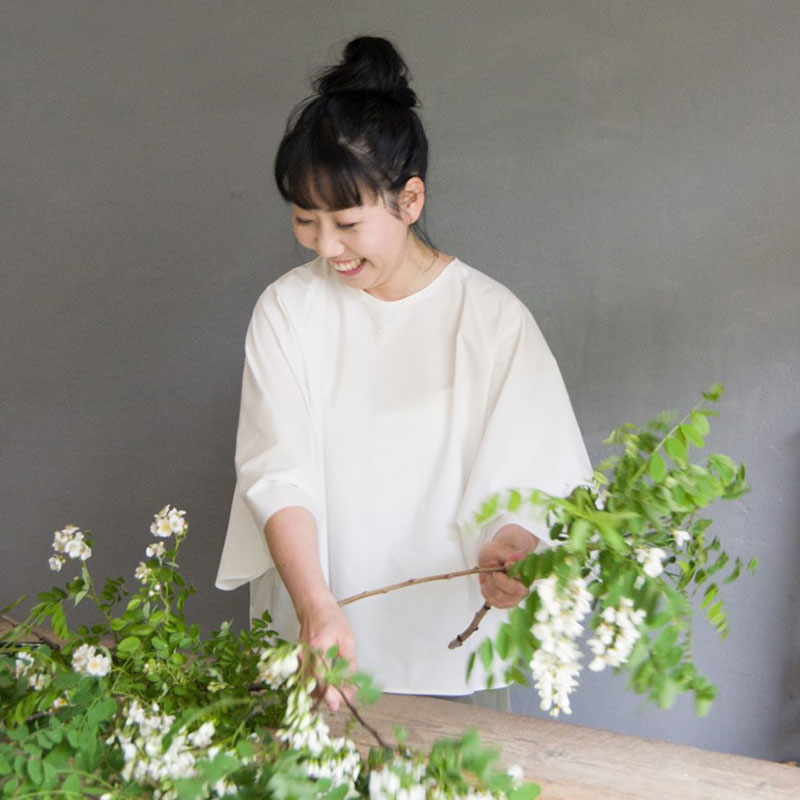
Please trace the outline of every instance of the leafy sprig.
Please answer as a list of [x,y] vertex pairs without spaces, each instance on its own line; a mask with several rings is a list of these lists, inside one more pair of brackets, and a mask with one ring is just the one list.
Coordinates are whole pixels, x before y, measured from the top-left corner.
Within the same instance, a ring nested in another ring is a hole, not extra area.
[[[676,422],[673,415],[663,414],[641,427],[626,423],[614,431],[605,442],[617,450],[595,468],[591,485],[578,487],[565,498],[516,490],[490,497],[476,518],[481,525],[503,510],[518,511],[528,504],[545,510],[551,543],[559,546],[530,554],[509,571],[532,590],[523,604],[514,609],[493,640],[484,640],[472,660],[479,659],[488,672],[499,659],[509,681],[527,684],[530,667],[536,676],[546,614],[540,590],[553,575],[561,592],[574,580],[583,581],[592,598],[590,613],[576,621],[595,635],[593,669],[608,667],[628,672],[628,688],[667,709],[681,692],[693,692],[697,714],[706,714],[717,690],[697,669],[692,655],[693,599],[702,592],[700,607],[723,639],[727,635],[728,623],[720,588],[738,577],[745,566],[739,557],[732,559],[709,529],[712,521],[701,513],[717,499],[736,500],[748,491],[744,466],[721,454],[711,454],[702,465],[691,460],[693,451],[703,448],[716,411],[708,406],[722,398],[722,386],[716,385],[703,394],[704,401]],[[619,649],[611,653],[617,618],[630,633],[628,655],[621,662]],[[552,662],[550,675],[540,672],[540,682],[567,680],[566,667]],[[567,711],[562,702],[551,703],[540,688],[544,706]],[[570,660],[573,678],[580,669],[579,656]],[[636,610],[635,623],[628,621],[625,609]],[[745,568],[752,573],[758,562],[753,558]],[[576,643],[578,634],[565,638]]]

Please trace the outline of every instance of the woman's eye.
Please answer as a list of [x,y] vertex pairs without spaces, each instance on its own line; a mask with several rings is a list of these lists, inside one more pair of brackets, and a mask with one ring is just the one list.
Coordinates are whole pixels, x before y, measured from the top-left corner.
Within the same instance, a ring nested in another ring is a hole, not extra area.
[[294,223],[299,226],[307,226],[312,224],[312,220],[297,218],[297,216],[294,220]]
[[337,228],[341,230],[348,230],[353,229],[356,225],[358,223],[353,222],[351,223],[337,223]]

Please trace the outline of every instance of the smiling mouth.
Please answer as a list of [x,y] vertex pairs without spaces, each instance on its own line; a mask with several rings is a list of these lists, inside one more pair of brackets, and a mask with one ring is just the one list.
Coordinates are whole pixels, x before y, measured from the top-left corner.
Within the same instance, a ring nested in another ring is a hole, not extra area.
[[339,274],[345,277],[351,277],[356,275],[361,271],[366,259],[360,258],[347,261],[342,261],[338,262],[329,260],[329,262],[335,271]]

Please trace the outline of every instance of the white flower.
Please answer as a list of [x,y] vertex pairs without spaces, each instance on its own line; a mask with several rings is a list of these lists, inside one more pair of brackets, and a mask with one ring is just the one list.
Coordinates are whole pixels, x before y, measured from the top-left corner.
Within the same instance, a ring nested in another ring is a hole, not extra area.
[[663,566],[662,562],[666,555],[665,551],[660,548],[651,548],[641,547],[636,549],[636,553],[637,561],[642,564],[644,573],[651,578],[655,578],[663,572]]
[[83,534],[79,532],[65,545],[65,553],[72,559],[79,559],[83,561],[87,560],[91,555],[91,549],[83,539]]
[[66,695],[55,698],[52,703],[49,710],[51,711],[55,711],[60,708],[69,705],[69,701]]
[[300,646],[290,647],[287,651],[286,647],[260,651],[261,659],[258,665],[259,679],[272,688],[277,689],[289,682],[299,669]]
[[136,579],[143,583],[148,580],[151,573],[151,571],[144,562],[140,562],[135,571],[134,575]]
[[196,748],[203,748],[207,747],[211,744],[215,730],[215,726],[211,721],[203,723],[198,730],[189,735],[188,739],[191,745]]
[[95,654],[95,648],[88,644],[84,644],[76,648],[72,656],[72,666],[75,671],[82,674],[86,674],[89,661]]
[[32,655],[24,651],[17,653],[15,664],[15,677],[19,678],[28,674],[33,666],[34,662]]
[[158,542],[147,546],[146,551],[146,556],[149,558],[156,557],[160,558],[164,555],[165,551],[165,546],[162,542]]
[[168,504],[156,514],[150,529],[153,535],[162,538],[167,538],[173,534],[177,535],[184,532],[186,525],[184,518],[186,511],[175,509]]
[[606,666],[619,667],[626,663],[636,642],[640,637],[639,627],[645,618],[645,612],[640,609],[635,609],[631,598],[622,597],[617,608],[607,607],[601,615],[603,621],[597,626],[594,636],[587,641],[587,646],[596,656],[589,665],[591,671],[602,671]]
[[531,631],[540,644],[529,664],[540,698],[540,707],[556,717],[560,712],[571,713],[569,694],[577,685],[577,676],[581,671],[580,651],[575,641],[583,631],[582,621],[591,608],[591,595],[587,589],[585,579],[577,577],[561,585],[556,578],[546,578],[535,581],[533,586],[541,602],[541,607],[536,613],[536,622]]
[[74,670],[80,674],[88,675],[96,677],[103,677],[109,674],[111,670],[111,658],[92,645],[84,644],[77,648],[73,653],[72,660],[72,666]]
[[692,539],[691,535],[688,531],[676,529],[671,532],[678,548],[682,548],[685,543]]
[[97,677],[103,677],[109,674],[111,667],[111,660],[109,656],[101,653],[95,653],[88,661],[86,667],[86,674]]
[[28,687],[36,691],[40,691],[46,687],[49,682],[49,677],[43,673],[33,673],[28,676]]
[[61,569],[64,562],[62,558],[58,556],[54,556],[49,558],[49,566],[52,571],[59,572]]
[[168,514],[168,520],[172,533],[179,534],[183,532],[185,526],[185,522],[183,518],[186,512],[185,511],[172,508]]

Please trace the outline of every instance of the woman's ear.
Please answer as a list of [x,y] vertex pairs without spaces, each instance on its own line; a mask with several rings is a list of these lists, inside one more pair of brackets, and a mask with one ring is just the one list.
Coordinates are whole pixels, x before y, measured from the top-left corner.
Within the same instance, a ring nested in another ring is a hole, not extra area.
[[403,188],[398,194],[397,201],[401,217],[404,223],[411,225],[415,223],[419,218],[422,212],[425,202],[425,185],[423,180],[417,176],[413,176],[408,180]]

